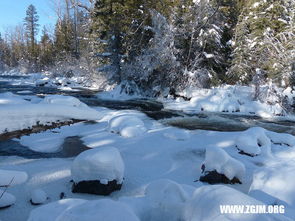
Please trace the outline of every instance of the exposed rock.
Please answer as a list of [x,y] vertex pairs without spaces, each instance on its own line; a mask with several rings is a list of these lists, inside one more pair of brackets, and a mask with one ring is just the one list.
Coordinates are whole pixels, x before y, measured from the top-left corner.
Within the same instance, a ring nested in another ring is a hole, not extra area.
[[118,184],[116,180],[110,181],[106,184],[102,184],[99,180],[93,180],[91,181],[83,181],[76,183],[73,184],[72,188],[72,192],[75,193],[86,193],[100,195],[108,195],[115,191],[120,190],[122,186],[122,182],[121,184]]
[[227,178],[224,174],[220,174],[215,170],[213,171],[209,171],[205,172],[205,175],[201,176],[200,179],[201,182],[206,182],[210,184],[217,184],[221,183],[228,184],[234,184],[239,183],[237,184],[242,184],[240,180],[239,179],[235,177],[232,179],[231,180]]

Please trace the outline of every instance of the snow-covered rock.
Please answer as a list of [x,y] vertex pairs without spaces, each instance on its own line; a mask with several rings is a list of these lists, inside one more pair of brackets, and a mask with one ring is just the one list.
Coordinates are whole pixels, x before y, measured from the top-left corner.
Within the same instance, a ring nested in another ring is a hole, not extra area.
[[37,205],[45,203],[47,199],[47,194],[41,189],[36,189],[32,191],[31,194],[31,200],[30,200],[33,205]]
[[281,215],[275,214],[264,214],[229,213],[221,213],[220,206],[223,205],[263,205],[263,203],[251,197],[232,188],[226,186],[220,185],[214,185],[212,186],[204,186],[196,189],[191,200],[189,200],[185,206],[184,211],[184,216],[182,220],[187,221],[230,221],[234,220],[245,221],[250,221],[259,220],[259,221],[290,220],[285,217]]
[[82,192],[98,194],[107,195],[116,190],[120,189],[123,181],[124,171],[124,163],[121,156],[119,150],[113,147],[101,147],[85,151],[78,155],[74,160],[71,168],[71,172],[73,179],[74,183],[73,188],[73,192]]
[[85,120],[97,120],[102,117],[99,112],[89,107],[74,97],[57,95],[49,96],[40,101],[35,102],[35,101],[28,102],[28,101],[21,100],[21,96],[6,96],[2,100],[2,96],[0,93],[0,104],[2,101],[4,105],[0,105],[0,115],[1,120],[0,129],[0,133],[26,129],[30,128],[38,124],[41,125],[48,125],[58,121],[71,121],[72,119]]
[[295,147],[295,137],[289,134],[280,133],[276,133],[271,131],[267,131],[265,132],[267,136],[268,136],[272,143],[277,144],[283,144],[291,147]]
[[[202,111],[213,112],[218,112],[241,113],[249,115],[253,115],[253,114],[264,117],[271,117],[284,114],[284,110],[278,101],[273,102],[273,97],[268,93],[269,89],[269,85],[261,85],[261,91],[263,91],[263,95],[264,97],[263,101],[254,101],[253,98],[254,90],[249,86],[240,86],[225,85],[214,88],[208,89],[192,88],[188,87],[188,88],[179,93],[179,95],[187,98],[191,98],[190,101],[176,100],[163,100],[165,109],[180,110],[186,112],[198,112]],[[288,93],[284,93],[281,89],[276,88],[279,94],[283,97],[290,94],[289,99],[295,95]]]
[[134,137],[142,135],[147,130],[143,121],[139,118],[135,116],[129,115],[120,115],[110,119],[109,124],[109,131],[113,133],[117,133],[124,137]]
[[0,186],[12,186],[20,184],[26,182],[28,178],[28,176],[26,172],[10,170],[6,170],[0,169]]
[[47,77],[44,77],[44,78],[36,80],[35,85],[40,87],[43,86],[48,85],[50,81],[51,80]]
[[266,130],[262,128],[256,127],[252,127],[254,128],[250,128],[242,133],[241,135],[237,137],[235,142],[237,147],[241,152],[242,153],[250,155],[250,156],[254,156],[262,154],[263,155],[270,155],[271,153],[271,142],[269,138],[267,136],[265,132]]
[[[148,185],[145,191],[146,201],[147,199],[147,205],[151,205],[149,209],[145,211],[145,216],[149,216],[149,220],[158,221],[164,220],[175,221],[179,220],[182,209],[184,204],[189,197],[183,189],[181,185],[173,181],[164,179],[162,180],[157,180],[153,182]],[[148,206],[145,207],[148,208]]]
[[77,199],[69,199],[67,200],[62,200],[45,205],[33,210],[32,211],[28,220],[29,221],[95,221],[99,220],[110,221],[139,221],[138,217],[134,213],[128,206],[120,202],[118,202],[108,199],[104,199],[98,200],[88,201]]
[[[204,176],[202,176],[200,180],[202,181],[206,181],[206,177],[207,175],[211,177],[213,175],[208,173],[215,171],[219,174],[224,175],[228,178],[229,181],[233,181],[234,177],[238,179],[241,183],[243,179],[245,174],[245,169],[246,171],[244,164],[233,158],[226,153],[226,151],[221,148],[215,147],[208,147],[206,150],[205,160],[203,166],[204,164]],[[210,184],[209,180],[208,181]]]
[[15,196],[9,193],[4,191],[5,190],[0,190],[0,209],[3,208],[9,207],[9,206],[13,205],[16,201],[16,200]]
[[163,220],[176,221],[181,220],[182,216],[182,211],[186,201],[190,198],[189,194],[184,190],[183,186],[171,180],[166,179],[162,179],[151,182],[144,189],[143,196],[139,197],[123,197],[119,200],[129,205],[134,211],[137,216],[142,220],[162,221]]

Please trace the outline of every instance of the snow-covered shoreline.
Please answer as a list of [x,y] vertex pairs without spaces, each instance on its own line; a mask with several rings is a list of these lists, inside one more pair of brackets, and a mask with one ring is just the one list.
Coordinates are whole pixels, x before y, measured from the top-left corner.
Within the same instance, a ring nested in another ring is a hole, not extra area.
[[[41,97],[1,93],[0,100],[1,131],[25,128],[40,123],[77,119],[91,120],[92,124],[83,122],[21,137],[14,140],[34,151],[48,153],[58,151],[66,137],[78,136],[88,148],[115,148],[121,154],[125,167],[123,184],[121,190],[114,192],[108,197],[86,194],[71,193],[74,158],[27,159],[16,156],[0,156],[0,177],[2,177],[2,186],[8,186],[6,196],[0,200],[0,205],[11,205],[10,207],[0,211],[0,221],[22,221],[84,220],[88,221],[101,214],[113,220],[125,216],[132,220],[151,221],[172,220],[191,221],[213,221],[217,217],[221,220],[282,220],[291,220],[295,215],[295,183],[293,179],[293,173],[295,169],[295,137],[289,134],[282,134],[255,127],[245,131],[225,132],[198,130],[187,130],[164,125],[135,110],[113,110],[102,107],[89,107],[76,98],[70,96],[50,95]],[[228,90],[221,88],[216,90],[195,92],[190,101],[162,99],[165,108],[197,113],[208,111],[232,114],[246,114],[239,105],[240,113],[231,109],[239,96],[249,102],[250,91],[242,96],[238,93],[232,95],[232,87]],[[284,205],[285,214],[220,214],[219,208],[221,204]],[[200,177],[211,171],[216,171],[229,179],[238,178],[241,183],[212,185],[199,181]],[[263,111],[263,116],[275,117],[268,105]],[[113,208],[113,214],[93,209],[99,205],[103,205],[106,212]],[[246,103],[248,110],[262,107]],[[33,205],[29,202],[37,202],[43,205]],[[88,211],[82,216],[78,211]],[[105,94],[113,92],[106,92],[101,97],[106,98]],[[209,211],[207,204],[212,205]],[[123,214],[122,209],[128,212]]]

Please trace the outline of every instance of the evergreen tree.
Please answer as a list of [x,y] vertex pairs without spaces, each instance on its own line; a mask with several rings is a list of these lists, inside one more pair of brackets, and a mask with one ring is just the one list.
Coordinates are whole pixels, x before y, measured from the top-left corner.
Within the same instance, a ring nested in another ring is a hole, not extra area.
[[31,62],[37,63],[36,62],[37,57],[36,44],[36,35],[38,34],[38,30],[39,24],[37,23],[39,19],[35,6],[31,4],[32,5],[29,5],[26,12],[26,16],[24,20],[24,22],[26,33],[28,40],[28,50]]
[[68,55],[73,55],[75,51],[74,39],[74,35],[73,24],[72,20],[70,19],[66,16],[65,15],[62,19],[57,21],[55,29],[55,41],[54,43],[56,52],[60,59],[64,58]]
[[277,64],[274,54],[275,52],[272,47],[277,40],[279,35],[287,31],[294,20],[290,19],[290,11],[291,9],[289,0],[271,0],[269,1],[257,0],[248,1],[245,5],[239,18],[238,23],[235,29],[235,34],[233,39],[234,47],[232,66],[228,73],[234,82],[238,81],[246,83],[250,82],[256,72],[257,67],[265,73],[265,77],[277,79],[278,81],[281,70],[276,68]]
[[40,44],[40,64],[42,68],[49,66],[53,64],[54,51],[53,50],[53,43],[45,26],[44,25],[42,32],[42,34]]

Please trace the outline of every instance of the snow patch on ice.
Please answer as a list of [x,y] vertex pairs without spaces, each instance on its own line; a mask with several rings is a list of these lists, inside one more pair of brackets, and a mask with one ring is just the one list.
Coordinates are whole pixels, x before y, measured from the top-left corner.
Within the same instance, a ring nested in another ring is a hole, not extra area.
[[0,186],[12,186],[16,185],[21,184],[27,181],[28,177],[28,176],[26,172],[10,170],[6,170],[0,169]]

